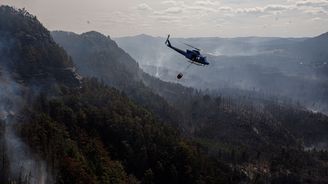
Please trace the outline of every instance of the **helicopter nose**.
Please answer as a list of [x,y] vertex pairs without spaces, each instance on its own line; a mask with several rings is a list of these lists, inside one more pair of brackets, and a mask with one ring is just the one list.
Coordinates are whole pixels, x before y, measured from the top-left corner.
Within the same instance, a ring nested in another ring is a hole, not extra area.
[[206,65],[209,65],[209,62],[207,62],[207,58],[205,57],[204,56],[203,60]]

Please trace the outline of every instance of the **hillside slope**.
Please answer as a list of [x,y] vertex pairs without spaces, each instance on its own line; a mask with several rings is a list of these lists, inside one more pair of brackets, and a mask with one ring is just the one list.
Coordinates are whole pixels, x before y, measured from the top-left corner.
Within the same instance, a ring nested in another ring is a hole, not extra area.
[[0,13],[0,49],[1,69],[9,70],[13,78],[24,81],[25,84],[30,84],[38,82],[38,84],[43,85],[50,81],[55,81],[72,86],[79,86],[79,80],[77,74],[71,71],[74,70],[72,61],[63,49],[58,46],[53,40],[49,31],[44,28],[40,22],[38,22],[36,18],[24,10],[17,11],[5,6],[1,6]]
[[[242,92],[240,96],[234,97],[210,96],[199,91],[176,84],[161,81],[142,72],[139,68],[135,68],[136,62],[129,56],[121,56],[116,53],[120,53],[126,55],[109,37],[101,36],[97,33],[92,32],[79,35],[71,33],[59,32],[53,32],[54,39],[67,50],[78,67],[89,64],[91,68],[81,75],[91,75],[103,80],[107,85],[119,84],[118,81],[126,86],[131,86],[136,79],[141,85],[135,87],[132,91],[118,85],[118,88],[153,113],[151,106],[143,105],[150,102],[156,106],[156,102],[152,96],[147,96],[146,100],[137,101],[141,98],[145,99],[144,95],[133,95],[137,94],[145,94],[141,91],[151,91],[155,96],[159,95],[167,100],[170,109],[174,108],[180,119],[174,119],[174,125],[178,124],[180,131],[199,144],[206,153],[225,163],[230,163],[236,170],[244,171],[253,176],[250,180],[267,180],[278,183],[290,181],[296,183],[304,180],[317,181],[324,181],[328,179],[319,173],[309,176],[308,172],[314,168],[326,169],[324,160],[319,159],[315,153],[304,152],[304,147],[312,147],[321,142],[327,142],[326,133],[328,129],[327,116],[306,111],[302,106],[285,101],[281,101],[274,98],[267,98],[263,94],[254,92],[254,95],[247,95]],[[121,77],[121,74],[105,77],[114,66],[122,68],[126,67],[137,69],[124,71],[122,75],[131,74],[134,78]],[[95,50],[101,50],[103,55],[108,55],[108,57],[97,57]],[[157,117],[165,117],[161,112],[157,110]],[[82,52],[83,48],[92,48],[87,52]],[[114,47],[104,47],[106,42]],[[256,95],[263,95],[264,98],[255,98]],[[306,163],[313,163],[312,167],[308,167]],[[253,169],[260,166],[260,170]],[[92,36],[91,35],[97,35],[97,39]],[[292,171],[291,175],[285,174]],[[82,41],[85,45],[79,45]],[[276,160],[284,160],[282,163]],[[118,58],[129,58],[127,60]],[[268,173],[265,168],[270,169]],[[92,41],[85,41],[92,38]]]
[[142,80],[145,74],[139,67],[137,63],[123,50],[117,46],[117,44],[108,37],[96,32],[88,32],[80,35],[72,33],[56,31],[51,33],[56,42],[63,46],[72,57],[75,65],[82,76],[95,77],[103,81],[108,85],[121,90],[136,103],[147,109],[155,115],[160,121],[164,121],[173,126],[179,126],[180,116],[177,110],[166,102],[166,100],[155,93],[149,88],[145,86]]
[[23,10],[19,10],[6,6],[0,6],[0,20],[1,32],[5,33],[0,40],[1,45],[0,106],[0,183],[138,183],[238,183],[243,176],[240,172],[232,170],[227,164],[204,155],[197,145],[181,137],[175,130],[156,120],[151,113],[134,103],[118,90],[110,87],[95,79],[87,79],[81,80],[72,68],[73,64],[67,53],[53,41],[49,33],[35,17]]

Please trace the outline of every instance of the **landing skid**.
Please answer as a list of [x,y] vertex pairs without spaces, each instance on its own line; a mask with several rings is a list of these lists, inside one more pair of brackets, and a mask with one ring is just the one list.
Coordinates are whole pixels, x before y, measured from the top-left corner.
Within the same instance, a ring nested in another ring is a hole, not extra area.
[[192,64],[194,64],[200,66],[206,66],[203,64],[197,63],[194,61],[188,60],[186,61]]

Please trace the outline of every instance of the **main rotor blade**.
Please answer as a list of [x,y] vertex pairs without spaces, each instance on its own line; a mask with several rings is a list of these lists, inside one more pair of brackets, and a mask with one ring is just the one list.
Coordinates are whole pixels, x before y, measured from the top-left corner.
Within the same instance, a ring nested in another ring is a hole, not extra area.
[[202,49],[200,49],[195,47],[189,44],[185,43],[182,44],[184,44],[199,51]]

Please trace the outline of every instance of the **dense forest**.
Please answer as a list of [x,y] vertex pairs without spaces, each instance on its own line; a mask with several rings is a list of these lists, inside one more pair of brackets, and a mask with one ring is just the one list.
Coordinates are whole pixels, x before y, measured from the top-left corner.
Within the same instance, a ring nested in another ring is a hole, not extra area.
[[[180,183],[328,183],[328,160],[327,145],[328,117],[322,114],[308,111],[300,105],[269,97],[257,98],[242,91],[238,96],[219,95],[184,87],[178,84],[164,82],[143,72],[135,61],[114,42],[108,37],[96,32],[91,32],[78,35],[74,33],[58,32],[49,33],[35,17],[24,10],[19,10],[6,6],[0,6],[0,83],[1,87],[0,96],[0,183]],[[28,170],[30,162],[41,167]],[[22,160],[24,152],[27,158]],[[20,161],[16,166],[15,159]]]
[[[228,165],[206,155],[202,153],[198,145],[181,137],[179,132],[161,121],[157,121],[150,112],[130,101],[125,94],[94,79],[82,79],[72,70],[66,69],[73,67],[71,60],[62,49],[54,43],[48,31],[31,15],[24,10],[16,10],[10,7],[1,6],[1,31],[7,33],[1,40],[1,56],[6,59],[1,59],[1,89],[8,88],[13,88],[13,90],[1,90],[1,105],[1,183],[104,183],[227,183],[237,181],[243,176],[240,172],[232,170]],[[36,168],[29,169],[23,164],[31,164],[21,159],[19,151],[23,154],[31,153],[27,159],[36,163],[41,158],[47,165],[41,165],[46,172],[44,176],[37,176]],[[31,41],[24,41],[26,37],[34,37],[33,28],[36,35],[44,35],[44,39]],[[26,55],[31,52],[14,52],[19,50],[20,46],[37,53],[26,59]],[[33,75],[35,71],[30,71],[28,65],[35,67],[44,75],[38,76]],[[57,63],[49,64],[47,58],[57,58],[63,64]],[[28,67],[21,67],[14,58],[19,58],[22,63]],[[58,71],[66,71],[67,76],[60,73],[61,78],[57,78]],[[19,25],[11,26],[5,26],[17,21],[21,21]],[[17,32],[23,35],[20,39],[16,37]],[[13,40],[13,44],[8,44],[7,39]],[[18,159],[17,169],[14,159]],[[7,63],[13,64],[8,68]],[[14,71],[15,75],[9,75]],[[29,29],[25,30],[26,24]],[[222,177],[217,177],[218,173]]]
[[[48,99],[43,93],[39,96],[32,107],[24,109],[25,117],[29,117],[19,129],[26,142],[47,160],[48,166],[57,171],[57,183],[140,183],[227,183],[239,180],[241,173],[234,173],[226,164],[203,155],[197,145],[180,137],[178,132],[155,121],[150,113],[134,104],[118,91],[108,87],[94,79],[84,80],[81,89],[73,90],[66,88],[60,89],[63,93],[60,98]],[[237,176],[230,182],[232,174]],[[216,177],[217,173],[223,177]]]
[[[308,111],[299,104],[289,99],[266,95],[259,92],[253,92],[238,90],[207,92],[185,87],[178,84],[164,82],[145,73],[137,67],[137,63],[109,38],[96,32],[90,32],[79,35],[65,32],[52,32],[54,39],[67,50],[72,57],[76,66],[82,75],[96,77],[106,84],[117,88],[122,91],[136,103],[142,106],[154,114],[159,119],[173,120],[170,125],[177,128],[187,138],[200,145],[205,153],[222,161],[234,165],[233,167],[246,172],[252,175],[252,180],[301,182],[306,180],[318,182],[322,179],[326,180],[325,172],[319,173],[315,172],[308,176],[308,172],[316,168],[327,169],[323,160],[318,161],[317,155],[303,150],[316,148],[320,151],[326,148],[328,124],[326,116],[321,114]],[[115,71],[108,72],[119,66],[124,72],[115,76]],[[284,160],[282,165],[274,163],[278,160]],[[298,168],[293,166],[295,162],[299,162]],[[292,156],[279,153],[289,152]],[[307,166],[307,163],[313,163],[313,167]],[[289,157],[294,158],[297,160],[289,160]],[[272,172],[265,171],[273,168]],[[107,55],[112,57],[102,57]],[[125,76],[129,76],[127,81]],[[324,150],[321,154],[326,154]],[[292,174],[285,174],[291,172]]]

